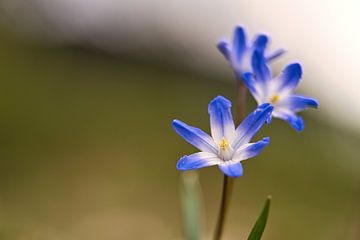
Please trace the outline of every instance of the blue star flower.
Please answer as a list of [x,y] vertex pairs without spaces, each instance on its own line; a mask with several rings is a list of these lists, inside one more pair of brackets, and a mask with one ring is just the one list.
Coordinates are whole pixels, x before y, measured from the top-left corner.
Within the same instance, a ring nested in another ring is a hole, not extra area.
[[218,96],[211,101],[208,107],[208,111],[210,116],[211,136],[199,129],[188,125],[178,120],[173,120],[173,127],[178,134],[191,144],[200,150],[201,152],[196,153],[183,157],[177,162],[177,170],[191,170],[209,166],[218,165],[221,171],[229,177],[240,177],[243,172],[241,161],[257,156],[265,146],[269,144],[269,138],[267,137],[255,143],[249,143],[252,138],[258,131],[270,116],[273,108],[270,104],[266,103],[260,106],[252,113],[235,129],[233,118],[231,112],[231,102],[222,96]]
[[272,77],[270,69],[266,62],[266,59],[261,51],[255,51],[252,58],[252,65],[253,73],[248,72],[243,75],[244,82],[251,93],[259,105],[266,103],[270,103],[274,108],[272,116],[286,121],[296,130],[301,132],[304,128],[304,123],[301,117],[295,114],[310,107],[317,108],[318,104],[317,100],[309,97],[293,94],[293,93],[298,85],[302,75],[302,69],[300,63],[293,63],[286,66],[282,71],[280,75],[276,77]]
[[[225,39],[220,41],[217,45],[219,50],[230,64],[234,71],[237,78],[241,79],[243,73],[251,70],[251,59],[253,54],[255,50],[260,51],[265,53],[267,45],[269,40],[267,35],[261,34],[257,35],[254,40],[250,45],[247,40],[244,28],[241,26],[237,26],[234,31],[232,43]],[[280,56],[285,52],[283,49],[280,49],[266,56],[266,60],[270,61]]]

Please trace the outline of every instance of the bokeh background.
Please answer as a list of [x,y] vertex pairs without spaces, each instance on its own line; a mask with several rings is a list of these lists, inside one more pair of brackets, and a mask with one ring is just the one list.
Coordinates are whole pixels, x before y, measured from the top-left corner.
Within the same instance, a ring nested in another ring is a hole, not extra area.
[[[257,137],[271,136],[273,142],[260,156],[245,163],[244,176],[237,180],[224,239],[245,239],[268,194],[274,196],[268,225],[263,239],[360,239],[360,100],[358,95],[360,75],[358,64],[360,32],[356,23],[360,21],[358,10],[360,5],[356,0],[332,1],[259,1],[189,1],[53,0],[1,0],[0,6],[0,238],[6,240],[183,239],[179,191],[180,173],[174,168],[178,157],[196,151],[173,132],[170,120],[177,118],[209,131],[207,104],[218,93],[235,100],[235,83],[225,61],[214,46],[220,37],[231,37],[233,26],[239,23],[246,26],[251,35],[257,32],[271,33],[273,48],[282,47],[288,50],[287,55],[273,65],[275,74],[287,63],[296,60],[302,61],[305,73],[299,92],[319,98],[321,108],[304,112],[306,129],[300,135],[283,122],[274,120],[273,125],[264,127]],[[202,230],[204,239],[211,238],[220,199],[222,175],[215,167],[199,170],[202,192]],[[248,99],[249,111],[255,107],[254,100]]]

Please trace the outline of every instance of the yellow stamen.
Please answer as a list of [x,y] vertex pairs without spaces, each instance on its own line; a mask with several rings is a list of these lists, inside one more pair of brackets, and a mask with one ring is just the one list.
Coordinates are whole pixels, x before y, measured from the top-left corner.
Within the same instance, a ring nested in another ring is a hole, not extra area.
[[273,95],[270,99],[269,103],[270,102],[272,104],[276,104],[280,99],[279,95]]
[[227,140],[224,138],[223,137],[219,144],[220,149],[224,151],[228,148],[229,144]]

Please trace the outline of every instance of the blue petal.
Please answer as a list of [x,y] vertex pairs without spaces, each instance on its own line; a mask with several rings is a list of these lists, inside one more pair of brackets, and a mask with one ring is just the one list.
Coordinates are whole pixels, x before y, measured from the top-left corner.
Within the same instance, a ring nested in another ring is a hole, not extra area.
[[278,79],[279,79],[280,83],[279,84],[279,90],[288,89],[288,90],[292,90],[296,88],[302,76],[302,69],[300,64],[298,63],[292,63],[294,64],[290,64],[284,68]]
[[221,96],[218,96],[210,102],[208,107],[208,111],[210,115],[210,119],[211,131],[213,139],[218,143],[224,137],[231,142],[233,140],[235,129],[234,123],[231,111],[231,102],[227,99]]
[[225,58],[226,60],[230,61],[231,59],[231,50],[230,52],[229,42],[226,40],[222,40],[218,42],[217,47],[218,49],[222,54]]
[[270,141],[270,137],[266,137],[261,140],[255,143],[246,144],[235,152],[233,159],[235,161],[240,161],[255,157],[256,156],[264,149],[264,147],[268,145]]
[[173,120],[173,127],[176,132],[188,142],[202,151],[206,152],[210,152],[217,153],[217,147],[215,143],[211,137],[200,129],[198,128],[192,127],[186,124],[179,120]]
[[252,68],[255,75],[256,80],[258,80],[263,83],[264,83],[272,78],[271,73],[269,66],[266,64],[266,60],[262,52],[255,50],[252,56]]
[[246,43],[246,36],[244,28],[241,26],[237,26],[234,31],[233,40],[233,49],[235,58],[237,62],[240,62],[242,57],[244,54],[247,48]]
[[299,116],[295,115],[296,116],[292,116],[287,119],[287,120],[292,127],[297,131],[299,132],[303,131],[304,127],[304,123],[303,119]]
[[286,51],[283,49],[279,49],[275,51],[270,54],[266,57],[266,61],[269,62],[283,55]]
[[232,146],[235,151],[241,146],[248,143],[251,139],[259,130],[265,122],[270,116],[272,112],[273,108],[270,104],[266,103],[261,105],[254,111],[254,112],[247,116],[247,118],[240,124],[236,130],[236,134],[235,139],[232,145]]
[[288,97],[287,102],[289,104],[289,108],[293,111],[298,112],[296,111],[301,111],[309,107],[317,108],[318,106],[319,105],[317,100],[312,98],[298,95],[292,95]]
[[226,163],[220,164],[218,165],[221,171],[226,175],[230,177],[236,178],[242,176],[243,172],[242,164],[239,162],[235,162],[237,163]]
[[266,123],[269,124],[272,122],[272,115],[271,115],[267,118]]
[[244,73],[242,78],[246,86],[255,99],[259,100],[258,99],[258,94],[257,90],[255,86],[256,83],[252,73],[248,72],[247,72],[245,73]]
[[286,111],[282,112],[277,112],[275,116],[276,117],[288,122],[295,130],[299,132],[303,131],[304,127],[304,123],[302,118],[294,113],[295,112],[289,112]]
[[201,168],[215,165],[219,164],[223,162],[221,159],[219,159],[217,155],[213,153],[201,152],[197,153],[191,155],[182,157],[178,162],[176,166],[178,170],[192,170]]
[[268,37],[266,35],[262,34],[260,35],[258,35],[255,39],[253,44],[254,50],[256,50],[262,53],[264,53],[265,50],[268,43]]

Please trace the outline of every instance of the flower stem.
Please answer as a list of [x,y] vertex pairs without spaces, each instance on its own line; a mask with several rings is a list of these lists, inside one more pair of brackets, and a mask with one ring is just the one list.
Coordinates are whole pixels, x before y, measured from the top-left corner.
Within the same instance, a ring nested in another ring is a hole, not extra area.
[[[220,208],[215,232],[214,236],[214,240],[221,240],[228,210],[233,189],[234,179],[224,175],[223,182],[223,186],[221,200]],[[242,79],[237,79],[237,112],[236,119],[237,125],[241,123],[244,119],[246,115],[246,88]]]
[[237,126],[245,119],[246,115],[246,102],[247,90],[243,80],[242,79],[238,79],[237,82],[237,107],[236,126]]
[[228,177],[229,176],[224,175],[223,182],[223,186],[222,193],[221,202],[218,219],[217,221],[216,232],[215,230],[214,240],[220,240],[222,236],[223,230],[224,225],[231,196],[233,187],[233,179]]

